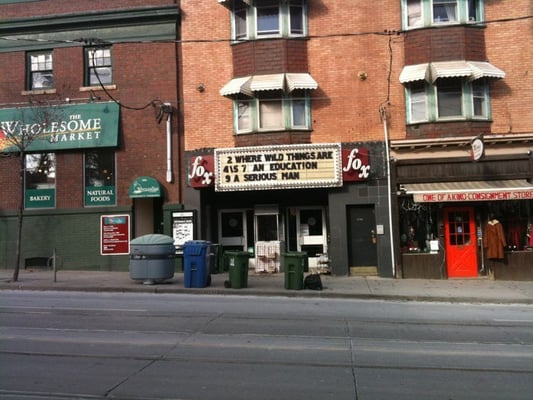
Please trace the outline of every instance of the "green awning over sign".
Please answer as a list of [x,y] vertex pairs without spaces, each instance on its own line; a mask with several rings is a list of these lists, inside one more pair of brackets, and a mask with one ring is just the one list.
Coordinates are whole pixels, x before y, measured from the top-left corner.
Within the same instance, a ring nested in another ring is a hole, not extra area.
[[23,146],[25,151],[32,152],[36,151],[49,152],[60,150],[106,147],[116,147],[118,143],[120,107],[114,102],[41,106],[0,109],[0,152],[15,152],[19,150],[20,144],[29,143]]
[[143,176],[135,179],[130,186],[129,191],[129,198],[142,198],[157,197],[161,197],[161,187],[159,183],[155,178],[147,176]]

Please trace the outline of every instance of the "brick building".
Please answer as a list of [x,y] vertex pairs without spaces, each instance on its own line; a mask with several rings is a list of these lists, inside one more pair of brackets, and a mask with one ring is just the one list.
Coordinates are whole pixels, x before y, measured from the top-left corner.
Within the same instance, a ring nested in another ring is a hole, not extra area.
[[[0,115],[2,123],[0,181],[2,192],[0,200],[0,265],[9,269],[14,265],[20,185],[18,149],[6,140],[8,133],[28,138],[36,134],[33,144],[25,146],[24,205],[25,211],[22,240],[22,259],[26,264],[39,263],[56,249],[60,267],[79,269],[126,269],[130,257],[116,254],[127,253],[127,239],[146,233],[162,232],[165,218],[179,203],[179,168],[177,130],[177,51],[176,44],[179,10],[174,1],[162,0],[75,1],[49,0],[45,1],[1,1],[0,9]],[[118,229],[119,235],[108,239],[102,236],[103,227],[114,221],[108,229]],[[167,133],[172,139],[167,157]],[[119,216],[116,220],[104,217]]]
[[[87,156],[95,151],[62,147],[55,152],[55,203],[46,207],[26,207],[24,258],[39,256],[57,245],[68,266],[82,268],[125,268],[127,256],[100,256],[101,215],[130,215],[134,235],[159,231],[176,236],[182,220],[194,227],[193,237],[221,244],[224,248],[253,252],[250,266],[260,272],[280,269],[282,254],[290,250],[308,253],[310,268],[328,268],[333,274],[376,274],[383,276],[440,278],[485,276],[489,270],[501,279],[531,279],[532,264],[528,231],[531,225],[533,115],[528,109],[532,76],[526,71],[531,51],[531,9],[529,1],[491,2],[480,0],[381,0],[376,2],[305,0],[100,1],[18,1],[0,1],[2,47],[0,51],[0,111],[13,120],[12,112],[24,106],[60,104],[64,107],[81,107],[79,114],[109,111],[119,119],[115,127],[117,142],[101,147],[114,154],[116,200],[113,204],[87,204]],[[0,261],[10,260],[18,194],[16,158],[1,158],[0,184],[11,193],[0,200]],[[502,259],[488,259],[483,242],[493,216],[500,218],[507,244]],[[30,86],[34,51],[46,58],[36,58],[36,77],[47,77],[46,56],[52,52],[54,87],[34,90]],[[87,58],[91,48],[97,48],[103,77],[112,56],[112,79],[102,86],[94,83]],[[153,183],[142,195],[136,199],[135,188],[143,188],[141,178]],[[120,108],[109,95],[121,102]]]

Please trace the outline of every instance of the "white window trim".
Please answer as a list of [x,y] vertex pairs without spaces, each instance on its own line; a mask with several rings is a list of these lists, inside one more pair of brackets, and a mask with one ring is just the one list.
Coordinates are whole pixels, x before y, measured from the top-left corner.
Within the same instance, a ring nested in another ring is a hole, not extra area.
[[[232,40],[236,43],[245,40],[257,40],[273,38],[283,38],[306,37],[308,34],[308,17],[307,0],[278,0],[278,4],[279,32],[270,34],[259,34],[257,28],[257,6],[244,6],[246,10],[246,35],[242,37],[237,38],[236,33],[235,9],[241,10],[243,6],[236,7],[235,5],[231,10],[231,30]],[[290,8],[291,4],[297,4],[302,7],[303,19],[303,33],[291,33]]]
[[478,24],[483,23],[485,18],[484,11],[485,6],[484,1],[486,0],[478,0],[477,8],[479,15],[476,15],[473,20],[470,19],[468,3],[468,0],[456,0],[456,21],[450,21],[434,22],[434,13],[433,0],[420,0],[421,10],[421,23],[413,26],[409,26],[408,21],[408,13],[407,0],[402,0],[402,22],[404,30],[410,30],[431,27],[436,27],[467,24]]
[[442,117],[438,115],[438,103],[437,86],[425,84],[426,92],[425,100],[426,106],[426,120],[414,120],[412,114],[411,89],[410,85],[406,86],[405,92],[406,98],[406,117],[408,125],[414,124],[453,121],[487,121],[491,120],[490,93],[488,82],[485,81],[484,88],[485,102],[484,109],[486,116],[474,115],[474,100],[472,83],[465,79],[461,79],[461,102],[462,110],[461,115]]
[[[311,101],[309,93],[302,96],[292,96],[282,95],[281,101],[282,103],[282,116],[283,126],[278,129],[276,128],[260,128],[260,112],[259,105],[260,101],[268,101],[268,98],[257,97],[248,99],[233,99],[233,110],[234,132],[238,135],[242,134],[271,132],[290,131],[311,131]],[[238,104],[243,101],[246,101],[250,103],[250,129],[238,129]],[[293,125],[293,113],[292,100],[305,100],[305,117],[306,125]]]

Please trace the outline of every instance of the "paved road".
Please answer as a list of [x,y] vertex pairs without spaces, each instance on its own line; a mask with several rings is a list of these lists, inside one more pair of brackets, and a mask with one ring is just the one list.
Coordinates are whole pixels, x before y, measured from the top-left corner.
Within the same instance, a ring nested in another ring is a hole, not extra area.
[[489,305],[266,297],[123,293],[37,292],[8,290],[0,292],[0,399],[157,399],[216,400],[351,399],[533,399],[533,305]]

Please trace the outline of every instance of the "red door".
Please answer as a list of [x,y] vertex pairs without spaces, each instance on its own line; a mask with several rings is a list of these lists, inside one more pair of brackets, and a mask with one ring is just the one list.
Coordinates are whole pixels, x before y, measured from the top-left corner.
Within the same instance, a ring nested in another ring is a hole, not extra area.
[[477,277],[478,273],[476,239],[476,233],[474,211],[473,207],[462,207],[458,208],[444,208],[445,246],[447,265],[448,278],[454,278]]

